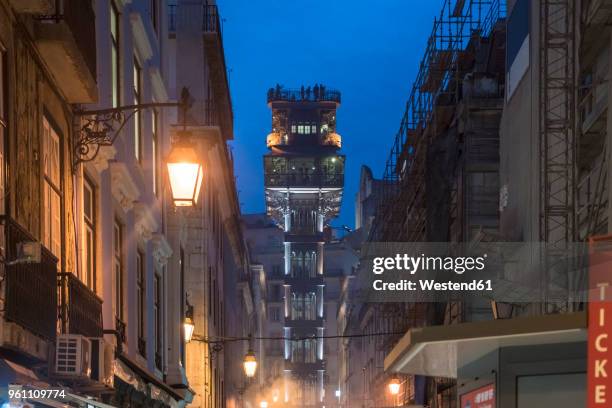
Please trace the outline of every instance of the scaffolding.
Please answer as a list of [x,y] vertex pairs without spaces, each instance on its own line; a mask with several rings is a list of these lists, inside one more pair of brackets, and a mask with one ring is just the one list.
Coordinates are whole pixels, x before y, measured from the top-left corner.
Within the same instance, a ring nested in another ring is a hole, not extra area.
[[575,0],[540,0],[540,52],[539,102],[540,198],[540,240],[544,245],[542,252],[542,268],[544,312],[556,311],[560,306],[550,301],[548,292],[551,281],[563,280],[570,275],[572,266],[565,261],[577,239],[574,208],[575,198],[576,139],[575,102],[576,83],[575,66]]
[[439,17],[435,19],[419,69],[411,90],[401,122],[385,166],[383,178],[383,191],[377,216],[370,235],[370,240],[401,241],[423,241],[425,234],[425,193],[424,182],[426,154],[429,138],[445,127],[452,118],[454,109],[459,99],[463,77],[473,58],[473,50],[469,46],[471,41],[490,36],[496,23],[506,16],[505,1],[495,0],[445,0]]

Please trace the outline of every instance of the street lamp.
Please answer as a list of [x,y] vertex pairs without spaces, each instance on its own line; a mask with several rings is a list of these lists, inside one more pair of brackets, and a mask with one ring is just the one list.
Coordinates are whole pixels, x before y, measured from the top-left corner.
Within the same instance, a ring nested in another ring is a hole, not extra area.
[[245,373],[248,378],[250,378],[254,377],[256,371],[257,365],[257,361],[254,353],[252,349],[249,349],[244,358],[243,364]]
[[399,394],[400,384],[399,378],[397,378],[397,375],[394,375],[389,382],[389,393],[390,391],[391,395],[395,395]]
[[398,395],[400,390],[400,381],[396,374],[394,375],[392,379],[390,381],[388,385],[390,393],[393,395]]
[[175,143],[172,147],[167,159],[167,166],[173,202],[177,206],[196,206],[203,177],[203,170],[202,165],[195,148],[192,143],[186,141],[186,136],[182,136],[182,139]]
[[260,408],[268,408],[268,402],[266,400],[262,400],[259,405],[260,405]]
[[187,304],[187,309],[184,320],[183,325],[184,335],[184,339],[186,343],[190,342],[192,338],[194,332],[195,326],[193,319],[193,306]]

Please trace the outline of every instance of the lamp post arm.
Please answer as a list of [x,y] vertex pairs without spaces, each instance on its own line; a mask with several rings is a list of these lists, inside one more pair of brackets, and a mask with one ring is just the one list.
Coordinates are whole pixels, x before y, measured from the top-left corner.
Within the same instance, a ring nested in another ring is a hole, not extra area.
[[102,146],[112,146],[127,122],[136,114],[143,110],[156,108],[179,107],[182,118],[183,126],[185,126],[187,112],[192,103],[191,97],[186,87],[182,89],[180,102],[171,102],[149,103],[120,106],[121,107],[92,110],[76,110],[75,115],[75,142],[73,148],[73,173],[77,170],[79,164],[95,160]]

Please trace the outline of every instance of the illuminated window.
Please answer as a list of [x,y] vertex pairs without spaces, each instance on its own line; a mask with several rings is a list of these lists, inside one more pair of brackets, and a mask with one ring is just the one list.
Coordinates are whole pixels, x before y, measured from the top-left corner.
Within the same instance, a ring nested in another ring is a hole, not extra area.
[[84,258],[84,272],[83,281],[94,293],[96,289],[96,219],[95,204],[96,200],[95,187],[87,177],[84,177],[83,184],[83,218],[84,232],[83,236]]
[[291,133],[296,133],[296,125],[291,125]]
[[304,134],[304,125],[298,125],[298,134]]
[[43,117],[43,162],[44,172],[43,203],[44,212],[43,225],[43,244],[59,259],[61,255],[61,188],[60,177],[61,173],[60,154],[60,137],[56,130],[50,123],[47,117]]

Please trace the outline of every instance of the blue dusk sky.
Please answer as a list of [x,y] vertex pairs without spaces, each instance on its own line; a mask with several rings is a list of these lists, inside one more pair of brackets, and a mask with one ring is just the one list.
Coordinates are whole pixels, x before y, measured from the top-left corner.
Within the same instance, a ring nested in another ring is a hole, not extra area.
[[243,213],[264,212],[264,201],[262,156],[267,152],[265,141],[271,125],[271,114],[266,103],[266,90],[278,83],[292,89],[319,83],[342,91],[342,103],[337,114],[337,129],[343,140],[343,152],[347,158],[344,197],[340,216],[331,224],[354,226],[354,203],[359,181],[360,169],[363,164],[370,166],[376,177],[380,177],[395,135],[435,17],[439,15],[443,0],[382,0],[376,1],[348,0],[217,0],[224,20],[223,34],[235,119],[233,149],[241,208]]

